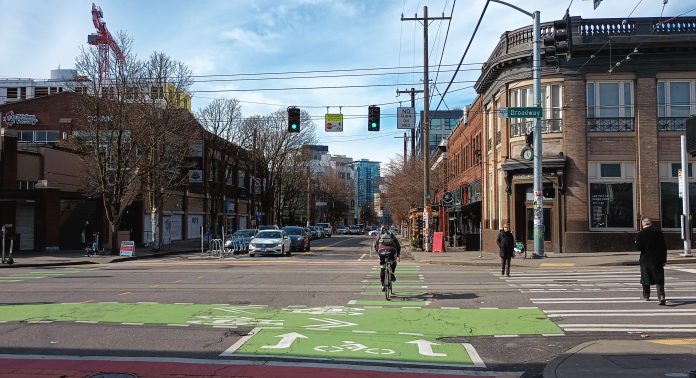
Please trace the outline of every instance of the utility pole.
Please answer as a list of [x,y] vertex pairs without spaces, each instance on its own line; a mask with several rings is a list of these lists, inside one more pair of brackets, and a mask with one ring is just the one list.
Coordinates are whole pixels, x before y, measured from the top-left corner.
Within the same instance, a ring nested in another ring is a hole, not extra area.
[[423,7],[423,18],[413,17],[415,18],[401,18],[402,21],[406,20],[423,21],[424,35],[424,47],[423,51],[424,55],[424,74],[423,81],[424,85],[423,89],[424,103],[423,119],[421,120],[422,128],[422,150],[424,163],[423,167],[424,179],[424,195],[423,217],[424,221],[423,240],[424,252],[430,252],[431,248],[430,233],[430,218],[431,214],[430,193],[430,162],[429,139],[429,98],[428,55],[428,34],[429,20],[450,20],[452,17],[438,17],[428,18],[427,6]]
[[[415,88],[411,88],[410,90],[397,90],[397,96],[400,94],[410,94],[411,98],[411,106],[414,110],[415,113],[415,94],[418,93],[423,93],[423,90],[415,90]],[[411,145],[411,158],[415,158],[415,129],[411,129],[410,131]],[[403,17],[402,15],[402,19],[403,21]]]
[[257,178],[257,172],[256,150],[257,134],[257,130],[255,126],[253,131],[252,150],[252,162],[253,178],[253,182],[249,184],[252,189],[252,212],[253,220],[251,228],[258,228],[257,222],[258,222],[257,216],[256,201],[256,192],[258,189],[256,184]]
[[408,160],[407,157],[407,148],[409,137],[408,137],[406,132],[405,131],[403,137],[393,137],[396,139],[401,139],[403,138],[404,145],[403,150],[404,168],[406,165]]
[[[540,258],[544,257],[544,232],[543,201],[542,162],[542,135],[541,118],[536,118],[533,134],[533,189],[534,193],[533,210],[534,215],[533,224],[534,233],[533,237],[534,243],[534,247],[533,258]],[[540,11],[530,12],[511,4],[501,0],[489,0],[489,1],[505,5],[533,18],[532,64],[534,106],[541,109],[541,75],[540,56],[541,42]]]
[[311,163],[309,160],[307,163],[307,199],[306,203],[307,209],[307,221],[306,225],[308,228],[311,224],[311,219],[312,215],[311,213],[312,209],[311,202]]

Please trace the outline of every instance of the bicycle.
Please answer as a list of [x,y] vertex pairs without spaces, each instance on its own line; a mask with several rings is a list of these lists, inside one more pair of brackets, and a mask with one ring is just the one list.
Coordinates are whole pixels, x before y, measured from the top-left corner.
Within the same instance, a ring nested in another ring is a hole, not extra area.
[[378,253],[380,256],[384,256],[385,262],[386,267],[382,266],[380,268],[385,270],[385,274],[384,279],[383,288],[385,295],[385,299],[390,302],[390,297],[394,294],[392,286],[392,277],[393,273],[392,268],[392,261],[396,260],[395,251],[390,249],[379,250]]
[[522,255],[523,260],[527,258],[527,253],[526,246],[521,242],[517,242],[513,250],[513,258],[517,257],[521,255]]

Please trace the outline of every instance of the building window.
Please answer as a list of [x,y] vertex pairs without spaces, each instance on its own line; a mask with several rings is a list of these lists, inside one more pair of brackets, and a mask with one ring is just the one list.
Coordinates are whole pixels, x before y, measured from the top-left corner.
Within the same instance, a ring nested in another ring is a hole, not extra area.
[[633,108],[633,84],[629,81],[618,81],[614,82],[587,82],[587,113],[588,131],[634,131]]
[[31,131],[25,130],[23,131],[18,131],[18,143],[23,143],[53,144],[59,141],[60,133],[57,131]]
[[695,81],[658,81],[657,85],[658,119],[658,130],[663,131],[683,131],[686,127],[686,119],[691,115],[696,113],[696,104],[693,104],[696,93]]
[[18,189],[21,190],[34,190],[36,185],[36,181],[29,181],[22,180],[18,181]]
[[442,128],[443,119],[436,118],[430,120],[430,130],[441,130]]
[[626,163],[590,163],[590,175],[589,196],[590,228],[594,231],[604,231],[610,229],[634,229],[635,210],[634,201],[633,165]]
[[[683,206],[682,199],[679,195],[680,191],[678,179],[679,175],[678,173],[681,168],[681,163],[677,162],[672,162],[662,163],[659,164],[660,182],[661,226],[664,228],[679,229],[681,226],[681,216],[683,212]],[[690,214],[692,217],[696,216],[696,181],[693,176],[692,163],[688,163]]]
[[245,182],[245,178],[246,172],[242,170],[239,170],[238,173],[238,187],[243,188],[245,188],[246,187]]
[[150,95],[152,99],[164,99],[163,90],[162,86],[151,86]]
[[[542,133],[558,133],[562,132],[562,84],[548,84],[542,86],[542,95],[541,106],[543,110],[542,127]],[[527,86],[510,90],[510,106],[515,107],[529,107],[534,106],[533,92],[531,87]],[[522,136],[532,131],[534,127],[534,119],[514,118],[510,120],[511,124],[511,137],[515,137]]]
[[47,87],[37,87],[35,88],[34,97],[38,97],[47,96],[49,93],[49,88]]
[[10,100],[19,99],[19,88],[7,88],[7,99]]

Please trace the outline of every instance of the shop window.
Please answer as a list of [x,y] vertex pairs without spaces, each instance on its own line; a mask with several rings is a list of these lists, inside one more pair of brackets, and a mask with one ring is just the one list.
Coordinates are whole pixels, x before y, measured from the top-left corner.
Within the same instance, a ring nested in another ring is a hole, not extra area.
[[[678,172],[681,168],[681,163],[671,163],[671,177],[678,178],[679,176]],[[693,177],[692,164],[693,163],[688,163],[688,177],[691,178]]]
[[[683,207],[682,198],[679,197],[679,191],[678,182],[674,181],[667,182],[663,181],[660,184],[661,216],[662,228],[672,228],[676,229],[681,227],[681,215],[683,212]],[[689,186],[689,197],[690,213],[693,220],[696,215],[696,183],[690,181]]]
[[633,182],[594,182],[590,184],[590,224],[592,229],[597,230],[623,228],[634,228],[634,209]]
[[619,163],[604,163],[600,164],[600,177],[621,177],[621,164]]

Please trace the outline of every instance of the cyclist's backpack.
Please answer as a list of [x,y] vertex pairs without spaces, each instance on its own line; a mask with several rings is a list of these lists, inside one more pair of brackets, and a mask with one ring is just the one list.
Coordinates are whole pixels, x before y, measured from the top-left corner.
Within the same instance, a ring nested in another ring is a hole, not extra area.
[[394,239],[392,234],[388,232],[387,232],[380,235],[379,242],[380,245],[388,246],[392,246],[395,244]]

